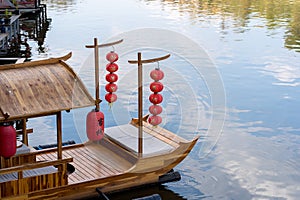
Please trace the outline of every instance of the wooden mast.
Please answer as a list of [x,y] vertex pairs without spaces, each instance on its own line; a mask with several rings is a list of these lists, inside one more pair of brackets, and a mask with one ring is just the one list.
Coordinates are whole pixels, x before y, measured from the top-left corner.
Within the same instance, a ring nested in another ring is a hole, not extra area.
[[62,120],[61,111],[60,111],[56,113],[56,117],[57,131],[57,156],[58,160],[62,159]]
[[143,69],[142,64],[157,62],[163,60],[164,60],[170,57],[170,54],[164,55],[166,56],[151,59],[143,60],[142,59],[141,52],[138,52],[138,60],[129,60],[127,61],[131,64],[138,64],[138,153],[140,157],[142,157],[143,151]]
[[138,52],[138,120],[138,149],[139,155],[142,155],[143,151],[143,127],[142,120],[141,120],[143,116],[143,72],[142,63],[141,52]]
[[[60,111],[56,113],[56,117],[57,139],[57,160],[62,160],[62,118],[61,111]],[[61,162],[58,166],[58,168],[60,179],[60,185],[63,181],[64,183],[64,179],[66,172],[66,165],[62,163]]]
[[99,78],[99,48],[104,47],[113,46],[113,45],[121,43],[123,40],[123,39],[113,42],[102,44],[98,45],[98,41],[97,38],[94,38],[94,44],[92,45],[86,45],[86,48],[94,48],[94,52],[95,66],[95,101],[96,111],[99,111],[100,109],[100,105],[99,105],[101,102],[99,95],[100,96]]
[[99,95],[100,91],[99,84],[99,49],[95,47],[98,47],[98,43],[97,38],[94,38],[94,43],[95,49],[94,47],[95,64],[95,97],[96,111],[99,111],[100,109],[100,103],[101,101]]

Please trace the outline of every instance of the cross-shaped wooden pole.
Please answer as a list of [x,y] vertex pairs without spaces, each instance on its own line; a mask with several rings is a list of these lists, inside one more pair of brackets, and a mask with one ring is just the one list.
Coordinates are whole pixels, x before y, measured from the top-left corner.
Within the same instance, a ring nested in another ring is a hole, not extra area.
[[138,52],[138,60],[129,60],[127,61],[131,64],[138,64],[138,152],[140,157],[142,156],[143,152],[143,68],[142,64],[157,62],[163,60],[164,60],[170,57],[170,54],[164,55],[166,56],[151,59],[143,60],[142,61],[142,57],[141,52]]
[[99,53],[98,49],[104,47],[112,46],[120,43],[124,40],[123,39],[116,41],[108,43],[98,45],[98,41],[97,38],[94,38],[94,44],[92,45],[86,45],[86,48],[94,48],[94,52],[95,66],[95,101],[96,111],[99,111],[100,109],[100,105],[101,101],[99,96],[100,96],[99,78]]

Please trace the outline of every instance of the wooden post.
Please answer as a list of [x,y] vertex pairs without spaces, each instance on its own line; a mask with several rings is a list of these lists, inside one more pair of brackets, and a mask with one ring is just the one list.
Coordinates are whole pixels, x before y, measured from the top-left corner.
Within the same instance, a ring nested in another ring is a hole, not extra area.
[[23,124],[22,131],[22,140],[23,144],[27,145],[28,147],[28,140],[27,127],[26,122],[27,124],[26,119],[25,117],[23,120],[22,118],[22,124],[23,122],[22,126]]
[[143,152],[143,124],[142,120],[143,116],[143,74],[142,63],[141,52],[138,52],[138,150],[139,156],[142,156]]
[[99,111],[100,107],[100,100],[99,96],[100,92],[99,83],[99,55],[98,42],[97,38],[94,38],[94,51],[95,67],[95,92],[96,104],[95,102],[96,106],[96,111]]
[[[59,112],[57,112],[56,116],[57,134],[57,158],[58,160],[62,159],[62,122],[61,111]],[[66,172],[64,170],[63,164],[59,164],[58,166],[59,178],[59,186],[61,186],[63,184],[64,180],[64,175]]]
[[4,157],[0,156],[0,169],[5,168],[5,161]]
[[166,56],[150,59],[146,60],[142,60],[140,51],[139,53],[138,51],[138,60],[129,60],[127,61],[131,64],[138,64],[138,151],[139,157],[142,157],[143,151],[143,73],[142,68],[143,68],[142,64],[145,63],[151,63],[160,61],[168,58],[169,56],[170,58],[170,54],[164,55]]
[[57,112],[56,116],[57,132],[57,157],[58,159],[62,159],[62,121],[61,112]]

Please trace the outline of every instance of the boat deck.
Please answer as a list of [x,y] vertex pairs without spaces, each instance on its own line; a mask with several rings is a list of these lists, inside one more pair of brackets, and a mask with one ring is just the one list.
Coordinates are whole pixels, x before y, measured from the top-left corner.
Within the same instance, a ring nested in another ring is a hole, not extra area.
[[[130,169],[136,163],[138,155],[137,148],[138,150],[138,144],[137,140],[138,130],[133,124],[126,124],[121,126],[111,127],[106,129],[106,137],[99,142],[90,142],[72,147],[63,149],[63,159],[72,157],[74,162],[70,163],[75,167],[75,172],[69,175],[68,182],[70,184],[78,183],[112,176],[121,174]],[[160,127],[154,127],[146,123],[143,123],[144,127],[143,136],[143,157],[147,157],[156,154],[170,152],[174,150],[178,147],[180,142],[187,142],[184,139]],[[40,154],[36,157],[38,161],[53,160],[57,160],[57,151]]]
[[[71,184],[83,182],[116,175],[120,174],[129,169],[133,165],[130,161],[130,159],[127,160],[121,157],[115,152],[106,146],[106,145],[94,143],[89,143],[85,145],[75,145],[74,148],[68,148],[63,151],[63,158],[67,158],[72,157],[74,162],[70,163],[75,167],[75,172],[69,175],[68,179],[68,183]],[[57,152],[49,152],[49,153],[38,155],[37,158],[38,161],[51,160],[57,160]]]

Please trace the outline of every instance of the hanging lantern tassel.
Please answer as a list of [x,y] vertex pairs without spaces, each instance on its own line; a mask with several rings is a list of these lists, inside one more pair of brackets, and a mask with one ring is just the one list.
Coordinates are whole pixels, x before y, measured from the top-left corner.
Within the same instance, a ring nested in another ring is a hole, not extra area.
[[164,73],[158,68],[155,69],[150,72],[150,77],[155,81],[150,84],[150,89],[153,93],[149,96],[149,100],[153,105],[152,104],[149,108],[149,112],[153,115],[148,118],[148,122],[152,125],[155,126],[159,125],[162,121],[162,118],[159,116],[157,115],[161,114],[162,110],[162,108],[159,104],[163,101],[163,96],[160,94],[158,93],[162,91],[164,87],[162,83],[160,82],[158,82],[164,78]]
[[115,62],[118,60],[118,54],[113,51],[111,51],[106,55],[106,59],[110,62],[106,65],[106,70],[110,73],[106,75],[106,81],[110,83],[106,84],[105,88],[108,93],[105,95],[105,99],[109,104],[110,108],[112,107],[113,101],[114,103],[117,99],[117,95],[114,93],[117,91],[118,87],[115,83],[118,79],[118,75],[113,72],[115,72],[117,71],[119,67],[118,66]]

